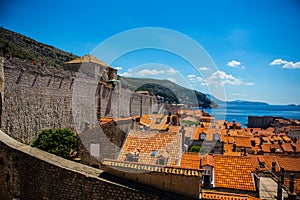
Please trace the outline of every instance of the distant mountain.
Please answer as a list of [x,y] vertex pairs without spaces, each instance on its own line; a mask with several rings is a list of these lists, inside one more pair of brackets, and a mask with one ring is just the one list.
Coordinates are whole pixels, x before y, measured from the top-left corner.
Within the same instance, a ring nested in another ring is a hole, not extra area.
[[21,34],[13,32],[3,28],[0,28],[0,51],[4,56],[10,54],[10,52],[13,57],[17,57],[31,62],[33,59],[36,63],[40,63],[43,59],[47,65],[58,67],[62,67],[64,62],[66,62],[79,57],[71,53],[66,52],[52,46],[41,43],[34,40]]
[[268,103],[262,102],[256,102],[241,100],[236,100],[234,101],[230,101],[226,103],[229,104],[233,104],[237,105],[235,104],[242,105],[269,105]]
[[123,88],[128,88],[135,91],[148,91],[156,95],[163,97],[165,101],[168,101],[169,103],[184,104],[188,105],[191,107],[200,107],[204,108],[215,107],[218,105],[205,96],[207,95],[200,92],[183,87],[176,84],[170,81],[166,80],[162,80],[142,78],[135,78],[121,77],[120,79]]
[[262,102],[255,102],[243,100],[227,101],[223,101],[218,99],[212,95],[208,94],[206,94],[207,98],[208,98],[212,101],[213,101],[220,106],[225,104],[230,105],[269,105],[268,103]]

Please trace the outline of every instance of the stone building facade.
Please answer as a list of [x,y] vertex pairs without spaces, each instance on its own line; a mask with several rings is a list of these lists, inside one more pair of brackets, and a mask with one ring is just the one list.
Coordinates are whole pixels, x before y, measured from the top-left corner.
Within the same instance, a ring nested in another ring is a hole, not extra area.
[[[99,123],[99,118],[106,117],[125,117],[154,112],[157,108],[157,102],[155,96],[140,94],[134,92],[127,89],[122,89],[121,84],[114,79],[118,76],[115,69],[109,67],[109,73],[106,80],[99,76],[101,68],[97,69],[97,66],[91,69],[77,71],[68,69],[68,70],[45,66],[34,65],[28,62],[16,58],[10,61],[0,58],[0,94],[1,98],[0,105],[1,130],[16,139],[26,144],[30,144],[40,131],[44,129],[57,128],[70,128],[78,133],[82,132],[88,128],[95,128]],[[85,66],[90,67],[89,62]]]

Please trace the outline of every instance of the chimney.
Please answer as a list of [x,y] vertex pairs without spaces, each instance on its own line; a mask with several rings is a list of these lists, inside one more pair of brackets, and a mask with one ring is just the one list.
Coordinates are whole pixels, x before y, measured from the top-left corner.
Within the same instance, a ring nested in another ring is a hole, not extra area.
[[290,175],[289,189],[289,191],[292,195],[294,192],[294,175],[292,172]]
[[278,179],[277,195],[277,200],[282,200],[282,188],[284,177],[284,168],[281,168],[281,169]]
[[232,151],[235,152],[236,152],[236,143],[234,142],[233,144]]
[[287,200],[296,200],[297,198],[297,194],[294,193],[294,175],[292,172],[290,175],[289,190],[289,192]]
[[275,172],[276,170],[276,162],[274,162],[276,161],[272,162],[272,171]]

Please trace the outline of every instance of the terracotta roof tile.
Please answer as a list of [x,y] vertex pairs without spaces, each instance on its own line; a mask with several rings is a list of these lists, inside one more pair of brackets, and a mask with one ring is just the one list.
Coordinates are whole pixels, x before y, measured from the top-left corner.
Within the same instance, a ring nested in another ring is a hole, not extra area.
[[186,152],[182,154],[180,166],[185,168],[196,169],[200,169],[200,154],[198,153]]
[[[133,153],[139,151],[138,163],[147,164],[157,164],[157,156],[162,155],[168,154],[167,163],[168,166],[173,165],[177,159],[178,161],[181,142],[181,133],[161,132],[147,131],[143,131],[131,130],[125,140],[118,159],[120,161],[125,161],[127,153]],[[156,150],[155,156],[151,156],[150,153],[154,150]]]
[[285,135],[283,136],[281,136],[284,141],[287,142],[291,142],[291,138],[290,140],[289,136]]
[[234,142],[235,142],[237,147],[244,147],[249,148],[253,147],[251,145],[250,137],[234,137]]
[[281,149],[279,144],[262,144],[261,146],[262,152],[267,153],[272,153],[270,152],[277,153],[282,153],[282,149]]
[[255,188],[254,181],[252,177],[252,171],[254,171],[254,167],[251,161],[250,157],[225,156],[215,155],[214,160],[214,172],[215,182],[214,180],[215,187],[220,188],[228,188],[242,190],[255,191],[256,189]]
[[209,165],[207,166],[212,166],[213,168],[214,164],[214,159],[213,155],[207,154],[203,155],[205,156],[201,156],[201,164],[202,166],[200,167],[204,166]]
[[276,156],[277,161],[279,166],[282,167],[286,170],[291,171],[295,171],[300,172],[300,157],[283,156]]
[[281,147],[284,153],[285,152],[294,152],[294,150],[291,144],[292,143],[283,143],[281,146]]
[[300,151],[300,140],[298,139],[296,143],[294,143],[290,144],[294,147],[292,148],[295,148],[295,152],[299,153]]
[[215,139],[213,138],[215,134],[219,134],[220,136],[222,135],[221,132],[222,130],[218,128],[214,127],[216,128],[210,127],[212,126],[202,128],[201,126],[198,126],[197,132],[193,135],[193,140],[199,140],[200,137],[199,137],[201,133],[205,133],[206,135],[206,140],[208,141],[212,141]]
[[[277,172],[280,171],[280,168],[284,168],[287,171],[293,171],[300,172],[300,157],[297,157],[285,155],[259,155],[257,156],[249,156],[254,167],[259,169],[261,170],[265,170],[272,171],[272,162],[275,162],[276,164],[276,170]],[[260,161],[262,164],[263,162],[265,167],[262,168],[260,165]]]
[[[140,122],[141,124],[147,126],[148,128],[149,126],[151,130],[167,130],[167,128],[168,128],[171,121],[172,121],[171,119],[169,123],[167,123],[168,116],[166,116],[158,114],[145,114],[141,117]],[[174,116],[170,116],[171,118]]]
[[207,199],[212,200],[210,199],[219,200],[219,199],[222,200],[259,200],[259,198],[253,197],[249,195],[245,194],[239,194],[233,193],[221,192],[209,190],[202,190],[202,194],[201,192],[202,198],[200,199]]
[[169,128],[169,132],[177,133],[180,132],[180,131],[182,127],[180,126],[170,126]]

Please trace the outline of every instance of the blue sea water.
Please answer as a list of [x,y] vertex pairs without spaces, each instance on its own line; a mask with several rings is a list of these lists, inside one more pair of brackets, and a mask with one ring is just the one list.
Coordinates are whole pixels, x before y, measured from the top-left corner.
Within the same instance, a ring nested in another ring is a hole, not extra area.
[[219,108],[202,109],[214,116],[216,120],[223,120],[240,122],[244,128],[246,126],[248,122],[248,117],[249,115],[254,116],[269,116],[282,117],[288,119],[299,119],[300,121],[300,106],[275,105],[254,105],[234,104],[227,104],[226,106],[222,105]]

